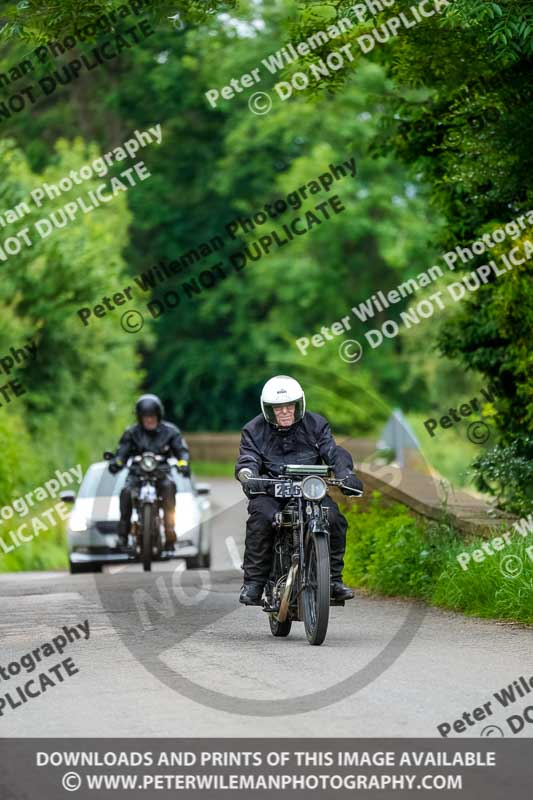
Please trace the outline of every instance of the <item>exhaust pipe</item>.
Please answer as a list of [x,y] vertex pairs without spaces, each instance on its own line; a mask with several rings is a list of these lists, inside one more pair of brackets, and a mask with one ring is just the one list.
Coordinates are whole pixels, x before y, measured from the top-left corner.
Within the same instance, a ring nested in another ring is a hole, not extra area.
[[292,588],[298,569],[298,564],[293,564],[290,569],[287,578],[286,586],[283,595],[280,605],[280,608],[277,617],[278,622],[283,623],[286,619],[288,612],[290,599]]

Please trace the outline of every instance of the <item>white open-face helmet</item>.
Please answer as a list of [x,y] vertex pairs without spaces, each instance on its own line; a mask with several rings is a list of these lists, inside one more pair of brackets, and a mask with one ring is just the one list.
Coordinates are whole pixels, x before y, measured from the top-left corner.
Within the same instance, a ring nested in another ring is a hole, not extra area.
[[295,423],[302,419],[305,412],[305,394],[300,384],[294,379],[288,376],[281,375],[274,377],[267,381],[261,393],[261,407],[265,420],[273,425],[277,425],[276,419],[273,408],[275,406],[285,405],[295,403]]

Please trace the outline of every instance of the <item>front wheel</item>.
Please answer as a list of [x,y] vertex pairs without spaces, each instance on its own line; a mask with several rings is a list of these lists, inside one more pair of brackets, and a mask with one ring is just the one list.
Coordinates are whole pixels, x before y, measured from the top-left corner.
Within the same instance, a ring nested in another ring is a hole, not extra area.
[[143,520],[142,543],[142,555],[143,571],[151,571],[152,557],[152,538],[154,514],[153,511],[153,506],[147,503],[143,509]]
[[202,552],[203,544],[203,531],[201,527],[200,530],[198,540],[198,555],[186,557],[185,560],[187,569],[201,569],[199,568],[209,569],[211,563],[210,552],[204,553]]
[[100,573],[102,572],[102,565],[88,562],[86,563],[74,563],[71,561],[69,561],[70,574]]
[[321,645],[326,637],[329,619],[330,599],[330,563],[328,542],[325,534],[311,533],[307,543],[305,557],[305,588],[303,592],[303,615],[306,634],[308,641],[311,645]]

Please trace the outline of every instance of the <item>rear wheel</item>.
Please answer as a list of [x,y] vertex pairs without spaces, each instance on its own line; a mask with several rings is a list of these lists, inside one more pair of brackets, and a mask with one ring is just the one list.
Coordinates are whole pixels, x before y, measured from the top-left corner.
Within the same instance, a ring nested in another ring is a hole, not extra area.
[[292,620],[288,618],[283,622],[279,622],[276,618],[276,614],[270,614],[269,617],[270,628],[273,636],[276,637],[285,637],[289,635],[291,628],[292,624]]
[[153,522],[154,518],[153,507],[147,503],[143,509],[143,521],[142,544],[142,555],[143,571],[151,571],[152,557],[152,544]]
[[326,535],[312,533],[309,537],[306,548],[305,563],[305,588],[303,592],[303,615],[306,634],[308,641],[311,645],[321,645],[326,637],[329,619],[330,599],[330,565],[328,541]]

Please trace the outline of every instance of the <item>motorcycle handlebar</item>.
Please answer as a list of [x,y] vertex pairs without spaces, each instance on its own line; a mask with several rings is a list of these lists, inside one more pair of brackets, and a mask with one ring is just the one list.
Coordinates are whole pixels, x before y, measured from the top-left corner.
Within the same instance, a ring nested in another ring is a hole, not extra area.
[[[277,483],[282,482],[293,483],[302,482],[305,477],[320,477],[327,485],[336,486],[342,488],[349,489],[353,496],[359,497],[363,496],[363,491],[352,487],[346,486],[341,479],[327,478],[320,476],[305,476],[301,477],[283,475],[276,478],[269,478],[255,477],[251,476],[251,480],[269,483]],[[243,483],[247,479],[241,479]],[[241,470],[240,474],[245,470]]]

